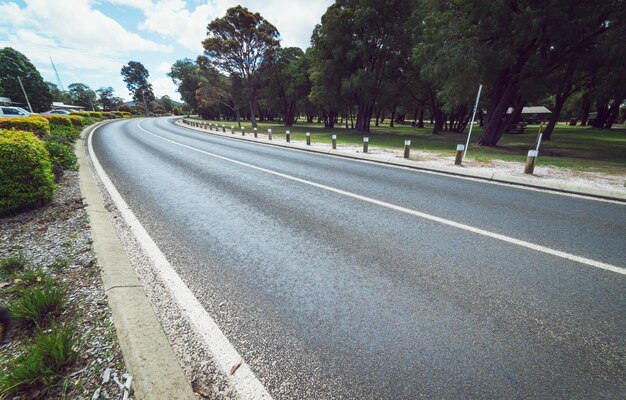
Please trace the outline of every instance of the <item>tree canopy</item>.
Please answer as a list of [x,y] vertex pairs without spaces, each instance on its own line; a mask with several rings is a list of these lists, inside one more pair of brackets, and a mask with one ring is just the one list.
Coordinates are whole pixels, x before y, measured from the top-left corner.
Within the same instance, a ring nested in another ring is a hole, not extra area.
[[155,96],[153,92],[152,86],[148,81],[149,73],[145,66],[139,62],[133,61],[129,61],[129,63],[121,68],[121,73],[124,81],[135,102],[138,103],[144,104],[146,115],[148,112],[150,103],[155,100]]
[[52,102],[52,95],[48,86],[35,67],[25,55],[9,47],[0,50],[0,86],[4,96],[12,98],[12,101],[21,103],[26,107],[27,102],[20,85],[20,78],[34,112],[42,112],[50,109]]

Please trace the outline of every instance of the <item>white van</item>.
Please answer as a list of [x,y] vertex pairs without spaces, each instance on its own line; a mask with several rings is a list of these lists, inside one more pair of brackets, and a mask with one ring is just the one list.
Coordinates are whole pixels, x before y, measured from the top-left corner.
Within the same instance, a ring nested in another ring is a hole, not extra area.
[[0,106],[0,118],[26,117],[30,115],[31,113],[23,108],[17,107],[4,106]]

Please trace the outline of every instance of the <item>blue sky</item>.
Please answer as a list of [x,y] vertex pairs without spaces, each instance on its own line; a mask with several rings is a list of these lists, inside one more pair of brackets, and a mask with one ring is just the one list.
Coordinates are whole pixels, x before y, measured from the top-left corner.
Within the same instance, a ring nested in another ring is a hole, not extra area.
[[171,65],[178,59],[187,57],[193,59],[202,52],[201,41],[205,36],[207,23],[217,17],[223,16],[228,8],[240,4],[262,15],[277,27],[282,36],[281,45],[308,48],[311,32],[333,0],[284,1],[276,0],[254,1],[202,0],[32,0],[10,1],[0,0],[0,47],[12,47],[26,55],[35,65],[46,80],[57,83],[50,61],[52,56],[64,87],[75,82],[82,82],[94,89],[105,86],[114,87],[117,96],[130,99],[120,75],[120,68],[130,60],[142,62],[150,71],[150,80],[157,96],[168,95],[176,100],[180,98],[172,81],[166,75]]

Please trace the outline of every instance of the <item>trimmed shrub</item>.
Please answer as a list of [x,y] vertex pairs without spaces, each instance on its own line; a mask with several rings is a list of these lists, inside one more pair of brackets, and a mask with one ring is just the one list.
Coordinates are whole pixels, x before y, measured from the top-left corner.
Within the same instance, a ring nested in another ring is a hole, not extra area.
[[42,138],[50,132],[50,126],[49,122],[45,117],[39,116],[28,116],[30,117],[18,118],[0,118],[0,129],[7,129],[5,130],[14,129],[20,131],[32,132],[40,138]]
[[45,148],[43,141],[30,132],[10,130],[8,131],[0,131],[0,216],[12,214],[28,209],[43,205],[53,200],[55,185],[49,155]]
[[75,127],[53,124],[52,123],[50,134],[43,139],[46,140],[52,140],[60,142],[67,144],[73,144],[80,136],[81,130]]
[[67,144],[52,140],[45,140],[45,147],[49,154],[52,170],[57,181],[62,175],[65,170],[78,170],[77,158],[71,146]]
[[45,115],[45,116],[51,124],[56,124],[68,126],[71,126],[72,124],[70,119],[69,116],[61,115],[56,115],[53,114],[49,115]]
[[71,115],[70,114],[69,119],[71,123],[74,127],[82,127],[84,124],[84,118],[80,116],[75,115]]
[[101,116],[102,115],[98,112],[89,112],[88,115],[93,118],[100,118]]

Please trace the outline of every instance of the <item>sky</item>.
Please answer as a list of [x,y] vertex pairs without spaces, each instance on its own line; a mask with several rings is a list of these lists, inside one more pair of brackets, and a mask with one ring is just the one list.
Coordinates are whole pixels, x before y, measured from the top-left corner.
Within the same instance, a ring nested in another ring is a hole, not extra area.
[[50,59],[54,61],[63,86],[78,82],[89,85],[93,90],[109,86],[115,90],[115,95],[127,100],[131,98],[121,78],[120,68],[129,61],[140,61],[148,70],[156,97],[167,95],[176,100],[180,100],[176,87],[166,74],[176,60],[186,58],[194,59],[202,53],[201,41],[206,37],[206,26],[212,19],[224,16],[227,9],[240,4],[252,11],[259,13],[277,27],[283,47],[297,46],[305,49],[309,46],[311,33],[325,11],[332,4],[333,0],[258,0],[254,1],[200,0],[30,0],[12,1],[0,0],[0,48],[11,47],[25,54],[37,68],[45,80],[58,84]]

